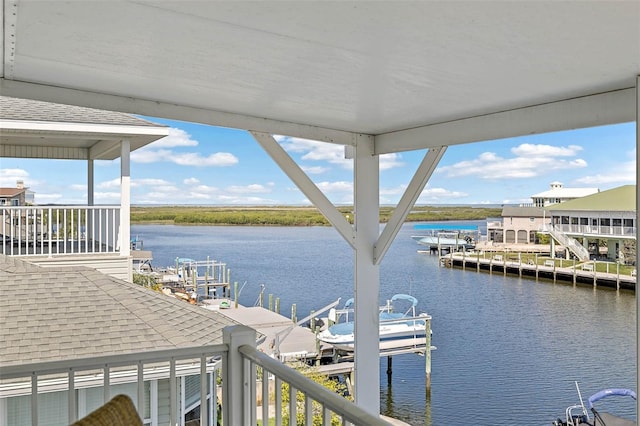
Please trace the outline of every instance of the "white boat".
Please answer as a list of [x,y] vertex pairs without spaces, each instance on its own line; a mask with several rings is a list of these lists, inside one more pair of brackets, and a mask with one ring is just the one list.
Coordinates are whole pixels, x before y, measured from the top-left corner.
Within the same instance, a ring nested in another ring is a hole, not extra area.
[[[412,296],[404,294],[396,294],[388,301],[386,305],[380,308],[380,322],[379,327],[380,349],[385,350],[424,346],[426,345],[427,320],[432,318],[426,314],[416,315],[417,299]],[[321,341],[332,345],[337,349],[348,351],[354,351],[354,321],[349,319],[349,314],[354,312],[353,299],[349,299],[345,304],[343,309],[339,311],[331,310],[328,317],[337,322],[318,334],[317,338]],[[405,313],[394,311],[394,303],[398,301],[408,301],[411,305]]]
[[429,235],[411,236],[411,238],[419,244],[431,247],[452,248],[458,248],[473,249],[475,246],[475,242],[471,236],[448,232],[439,232]]

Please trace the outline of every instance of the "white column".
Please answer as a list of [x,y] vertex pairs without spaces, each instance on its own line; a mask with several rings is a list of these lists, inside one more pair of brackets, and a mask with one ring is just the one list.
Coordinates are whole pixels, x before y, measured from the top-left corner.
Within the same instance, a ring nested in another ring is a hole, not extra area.
[[[638,228],[638,215],[640,203],[640,193],[638,190],[638,185],[640,182],[640,171],[639,173],[640,158],[640,78],[639,74],[636,79],[636,163],[636,216],[635,221],[636,231]],[[640,297],[638,294],[637,282],[636,285],[635,291],[636,297],[636,353],[637,357],[636,368],[636,391],[640,390]],[[637,400],[636,405],[636,418],[640,419],[640,400]],[[636,265],[640,265],[640,253],[636,248]]]
[[87,203],[90,207],[94,205],[94,160],[89,159],[87,163],[88,168],[87,169]]
[[[131,198],[130,191],[130,140],[123,140],[121,143],[121,197],[120,228],[120,252],[121,256],[130,256],[130,202]],[[128,281],[132,282],[132,276]]]
[[354,291],[355,297],[355,370],[355,403],[375,416],[380,415],[380,397],[379,390],[380,384],[379,361],[379,300],[380,278],[379,267],[374,261],[374,247],[379,235],[379,158],[374,154],[372,137],[359,137],[356,145],[354,161],[355,251]]
[[222,405],[223,413],[223,425],[242,425],[249,424],[250,413],[245,412],[245,403],[249,402],[247,408],[255,411],[255,401],[249,401],[249,395],[256,394],[252,390],[251,385],[255,390],[255,381],[251,382],[245,375],[244,360],[238,349],[241,345],[250,345],[255,347],[256,343],[256,331],[244,325],[237,325],[235,326],[228,326],[223,329],[223,341],[228,347],[228,352],[222,367],[223,395]]

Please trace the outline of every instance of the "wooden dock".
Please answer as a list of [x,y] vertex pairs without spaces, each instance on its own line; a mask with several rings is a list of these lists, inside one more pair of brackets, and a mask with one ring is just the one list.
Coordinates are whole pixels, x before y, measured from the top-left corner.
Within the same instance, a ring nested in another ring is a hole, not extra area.
[[[524,263],[518,253],[500,254],[492,254],[488,258],[477,253],[452,253],[440,257],[440,262],[442,266],[474,270],[478,272],[498,273],[536,279],[542,279],[576,284],[591,285],[595,287],[600,287],[629,290],[635,291],[636,283],[636,276],[632,275],[621,274],[619,265],[607,262],[588,261],[590,262],[569,261],[561,259],[537,259]],[[606,265],[606,272],[600,271],[598,267],[598,263]]]

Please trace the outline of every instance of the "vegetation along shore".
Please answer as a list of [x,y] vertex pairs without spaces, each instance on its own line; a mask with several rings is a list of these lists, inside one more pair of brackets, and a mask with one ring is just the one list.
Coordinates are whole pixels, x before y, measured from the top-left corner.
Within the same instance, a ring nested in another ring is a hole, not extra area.
[[[131,210],[131,223],[153,223],[195,225],[262,225],[285,226],[328,226],[329,223],[316,207],[277,206],[261,207],[243,206],[239,207],[197,206],[155,206],[151,207],[133,206]],[[501,215],[502,208],[477,207],[469,206],[415,206],[406,219],[411,222],[424,221],[482,220],[488,217],[497,217]],[[394,207],[380,207],[380,223],[386,223],[393,213]],[[353,223],[353,207],[349,206],[337,207],[349,221]]]

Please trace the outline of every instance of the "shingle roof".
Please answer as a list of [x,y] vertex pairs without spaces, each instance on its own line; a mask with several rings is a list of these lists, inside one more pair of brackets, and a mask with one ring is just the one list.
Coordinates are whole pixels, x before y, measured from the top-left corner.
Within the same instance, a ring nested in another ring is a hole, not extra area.
[[600,192],[595,194],[553,205],[545,209],[552,211],[575,211],[579,210],[586,211],[609,211],[630,212],[636,210],[636,185],[627,185]]
[[0,255],[0,340],[2,344],[0,351],[0,363],[7,365],[114,354],[222,343],[222,328],[237,323],[217,312],[200,308],[131,283],[119,280],[87,267],[64,267],[42,268],[12,257]]
[[531,196],[531,198],[577,198],[587,196],[598,192],[600,190],[597,188],[555,188],[549,190],[538,193]]
[[0,188],[0,197],[5,197],[3,198],[11,197],[15,197],[21,194],[22,193],[27,191],[27,188],[21,188],[23,189],[15,188],[4,187]]
[[75,123],[96,124],[142,126],[165,127],[166,126],[150,122],[132,115],[120,112],[110,111],[53,103],[24,99],[0,96],[0,119],[10,120],[31,121],[60,122]]
[[544,209],[537,207],[528,207],[508,206],[504,206],[502,212],[502,217],[544,217]]

